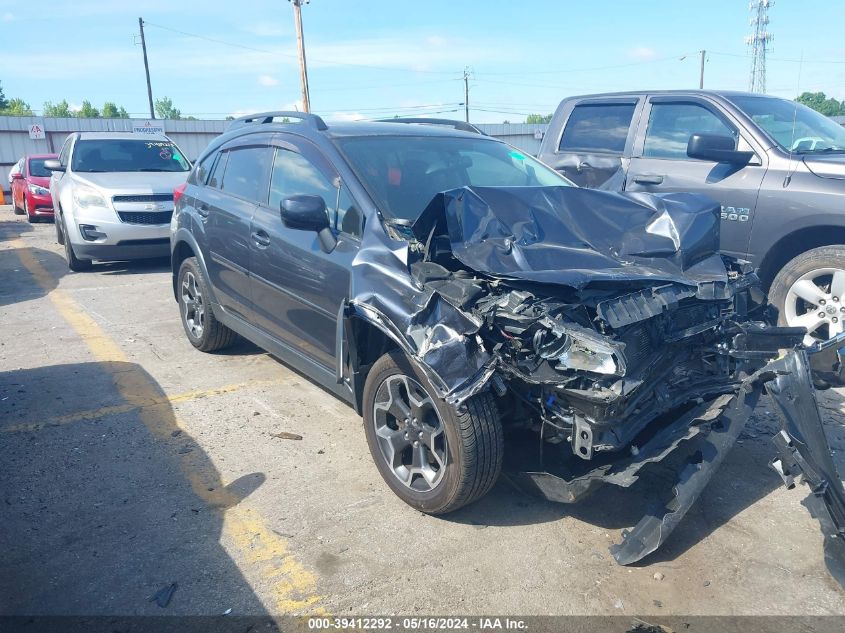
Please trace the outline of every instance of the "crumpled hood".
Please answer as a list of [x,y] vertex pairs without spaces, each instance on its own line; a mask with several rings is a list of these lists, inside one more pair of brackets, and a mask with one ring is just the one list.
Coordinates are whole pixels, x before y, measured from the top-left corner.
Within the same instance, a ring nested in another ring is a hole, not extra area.
[[719,239],[719,207],[714,201],[702,195],[677,193],[669,194],[620,193],[569,187],[468,187],[439,193],[413,226],[414,235],[424,243],[431,233],[448,235],[452,253],[463,264],[476,271],[490,276],[569,286],[578,289],[599,282],[656,283],[673,282],[696,286],[701,282],[727,281],[724,263],[718,255]]
[[823,178],[840,179],[845,179],[845,155],[841,154],[831,154],[829,155],[807,155],[803,157],[803,161],[809,170],[815,175]]

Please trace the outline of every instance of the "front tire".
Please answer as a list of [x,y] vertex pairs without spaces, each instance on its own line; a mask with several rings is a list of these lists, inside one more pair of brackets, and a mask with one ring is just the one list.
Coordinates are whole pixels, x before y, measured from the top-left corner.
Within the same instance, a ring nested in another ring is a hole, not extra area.
[[215,316],[209,300],[210,295],[207,282],[195,257],[189,257],[182,262],[178,273],[177,288],[181,319],[186,335],[193,346],[202,352],[213,352],[229,346],[236,338],[236,333],[218,321]]
[[778,325],[806,327],[808,332],[803,342],[807,345],[831,338],[845,330],[845,259],[845,245],[834,245],[812,249],[799,255],[787,263],[779,272],[773,281],[769,293],[770,303],[779,311]]
[[92,266],[92,260],[88,259],[81,259],[76,256],[72,246],[71,241],[68,235],[66,225],[63,218],[62,232],[64,236],[64,246],[66,258],[69,270],[76,272],[83,272],[91,270]]
[[24,201],[24,212],[27,218],[28,223],[32,224],[38,222],[38,218],[32,215],[29,210],[28,202],[25,196]]
[[371,454],[382,477],[394,493],[413,508],[429,514],[445,514],[473,502],[485,495],[495,483],[501,470],[503,451],[503,432],[493,396],[486,392],[475,395],[457,409],[438,397],[425,376],[400,351],[393,351],[381,357],[370,370],[364,387],[363,404],[365,433]]

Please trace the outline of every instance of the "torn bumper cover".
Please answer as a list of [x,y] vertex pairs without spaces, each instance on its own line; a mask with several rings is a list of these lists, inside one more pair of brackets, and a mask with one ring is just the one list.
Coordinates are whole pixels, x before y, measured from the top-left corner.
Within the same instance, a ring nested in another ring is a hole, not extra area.
[[808,354],[803,352],[790,354],[772,363],[766,368],[774,374],[765,386],[776,404],[782,419],[782,430],[773,439],[781,455],[771,463],[789,489],[794,487],[798,474],[811,491],[802,503],[819,522],[824,538],[825,562],[831,574],[841,585],[845,586],[845,489],[832,457],[814,390],[811,368],[818,368],[816,378],[824,374],[828,380],[835,375],[841,376],[842,364],[840,356],[845,340],[841,335]]
[[815,394],[814,382],[823,379],[833,385],[842,386],[844,366],[841,349],[845,350],[845,334],[810,350],[795,350],[770,363],[745,381],[735,395],[724,395],[698,407],[664,428],[630,457],[568,479],[548,472],[520,473],[521,482],[553,501],[569,503],[576,502],[602,483],[628,487],[637,481],[641,469],[677,451],[683,453],[669,501],[643,517],[633,529],[625,532],[622,542],[611,546],[610,551],[619,564],[626,565],[638,562],[661,546],[697,499],[738,438],[764,389],[772,398],[781,416],[782,428],[773,440],[780,454],[771,464],[788,488],[793,488],[799,474],[811,490],[803,503],[819,522],[824,537],[825,561],[832,575],[845,587],[845,489],[832,458]]

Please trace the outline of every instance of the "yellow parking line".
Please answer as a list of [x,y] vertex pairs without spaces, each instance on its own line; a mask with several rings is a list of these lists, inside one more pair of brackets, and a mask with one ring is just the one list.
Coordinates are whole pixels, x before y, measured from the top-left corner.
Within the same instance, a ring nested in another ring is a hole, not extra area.
[[[315,606],[322,598],[315,594],[317,576],[299,562],[291,552],[288,540],[275,533],[257,511],[233,493],[221,487],[198,462],[194,451],[178,456],[184,474],[191,484],[195,494],[212,507],[219,508],[223,515],[223,533],[231,540],[250,572],[254,572],[271,586],[272,602],[268,607],[275,613],[316,612]],[[21,239],[17,238],[11,242],[23,265],[32,275],[57,310],[83,341],[92,355],[111,374],[118,391],[129,407],[138,410],[138,415],[149,432],[159,440],[170,440],[175,429],[184,429],[183,423],[172,413],[169,400],[162,397],[157,385],[140,370],[126,370],[129,359],[116,342],[62,289],[52,289],[54,280]]]
[[[139,410],[139,406],[129,403],[109,406],[57,416],[48,419],[40,422],[22,423],[5,427],[0,430],[5,433],[30,432],[50,427],[55,427],[73,423],[100,419],[106,416],[126,413]],[[170,396],[159,397],[142,406],[154,406],[166,403],[174,404],[196,400],[239,391],[252,387],[283,384],[286,380],[261,380],[227,385],[212,389],[191,391]]]

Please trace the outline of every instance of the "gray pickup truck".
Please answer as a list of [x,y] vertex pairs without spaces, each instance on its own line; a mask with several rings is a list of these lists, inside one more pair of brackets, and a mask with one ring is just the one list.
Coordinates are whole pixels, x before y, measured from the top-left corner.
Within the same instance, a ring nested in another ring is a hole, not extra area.
[[721,248],[724,253],[753,262],[784,325],[807,327],[807,344],[843,332],[845,302],[845,129],[830,119],[796,102],[752,93],[692,90],[619,93],[571,97],[560,102],[541,145],[539,158],[581,186],[649,193],[687,191],[707,194],[721,203]]

